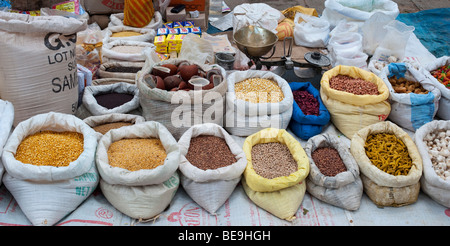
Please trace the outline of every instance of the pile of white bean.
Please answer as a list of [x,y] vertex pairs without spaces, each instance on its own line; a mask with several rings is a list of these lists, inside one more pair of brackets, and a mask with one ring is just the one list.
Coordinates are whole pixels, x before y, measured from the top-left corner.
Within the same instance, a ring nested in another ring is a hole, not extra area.
[[432,164],[436,174],[445,180],[450,180],[450,130],[440,130],[438,131],[430,132],[423,139],[425,143],[428,147],[428,152],[431,159]]

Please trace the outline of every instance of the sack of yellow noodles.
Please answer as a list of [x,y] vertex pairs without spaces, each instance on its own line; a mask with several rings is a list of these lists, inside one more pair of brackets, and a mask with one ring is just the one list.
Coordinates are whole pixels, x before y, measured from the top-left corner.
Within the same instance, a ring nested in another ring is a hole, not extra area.
[[[309,160],[304,150],[298,141],[284,129],[266,128],[247,137],[243,145],[243,149],[247,159],[247,165],[243,174],[242,183],[245,192],[250,199],[258,206],[281,219],[292,221],[303,199],[306,189],[305,179],[309,173]],[[275,171],[269,171],[274,169],[279,169]]]
[[123,24],[127,26],[137,27],[140,28],[145,26],[149,24],[152,19],[154,15],[154,8],[152,0],[125,0],[124,5],[124,17]]
[[373,202],[379,207],[388,206],[398,207],[414,203],[417,200],[420,189],[420,180],[423,168],[422,159],[417,147],[411,137],[401,128],[389,121],[374,124],[363,128],[353,135],[350,150],[360,169],[361,176],[364,191]]

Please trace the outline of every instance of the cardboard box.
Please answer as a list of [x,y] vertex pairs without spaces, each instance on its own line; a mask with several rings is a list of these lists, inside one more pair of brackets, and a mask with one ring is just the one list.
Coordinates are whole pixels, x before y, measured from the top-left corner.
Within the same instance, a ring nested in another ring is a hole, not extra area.
[[172,13],[170,12],[173,7],[167,7],[166,12],[166,22],[172,22],[181,21],[185,21],[187,16],[186,14],[186,10],[184,9],[178,13]]
[[171,0],[169,6],[175,6],[179,4],[184,4],[186,7],[186,11],[192,11],[196,10],[201,11],[205,11],[206,9],[206,1],[210,1],[208,0]]
[[82,0],[81,3],[85,10],[90,14],[107,14],[118,13],[123,12],[124,8],[124,0]]
[[207,29],[207,24],[206,17],[205,13],[200,13],[198,17],[197,18],[193,18],[188,14],[186,18],[186,20],[191,21],[193,21],[195,27],[199,27],[203,30],[201,31],[206,31]]

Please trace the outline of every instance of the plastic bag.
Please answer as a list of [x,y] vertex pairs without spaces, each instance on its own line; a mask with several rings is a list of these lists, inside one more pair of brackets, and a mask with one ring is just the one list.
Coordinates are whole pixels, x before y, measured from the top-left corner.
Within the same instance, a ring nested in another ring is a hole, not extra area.
[[201,38],[197,35],[193,34],[189,34],[184,37],[180,51],[177,58],[188,60],[200,64],[208,64],[206,63],[213,64],[214,62],[214,53],[212,45],[208,41]]
[[392,21],[392,17],[387,15],[382,12],[377,12],[372,15],[369,19],[365,21],[361,28],[361,33],[363,36],[363,51],[372,56],[375,50],[379,45],[385,36],[386,32],[383,27]]
[[[300,13],[296,13],[294,21],[295,26],[294,29],[294,36],[295,44],[300,46],[311,47],[325,47],[328,41],[330,29],[330,23],[326,20],[318,17],[307,15]],[[304,20],[299,23],[300,18]]]

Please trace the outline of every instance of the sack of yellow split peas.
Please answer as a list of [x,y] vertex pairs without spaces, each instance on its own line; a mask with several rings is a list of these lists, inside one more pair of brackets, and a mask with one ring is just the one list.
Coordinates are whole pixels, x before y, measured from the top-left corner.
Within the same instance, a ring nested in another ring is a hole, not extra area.
[[355,133],[352,138],[350,150],[360,169],[363,186],[364,191],[373,202],[379,207],[390,206],[397,207],[414,203],[417,200],[420,189],[420,180],[423,168],[421,156],[412,138],[401,128],[395,124],[389,121],[385,121],[368,126]]

